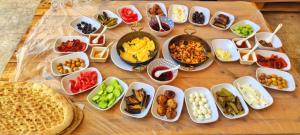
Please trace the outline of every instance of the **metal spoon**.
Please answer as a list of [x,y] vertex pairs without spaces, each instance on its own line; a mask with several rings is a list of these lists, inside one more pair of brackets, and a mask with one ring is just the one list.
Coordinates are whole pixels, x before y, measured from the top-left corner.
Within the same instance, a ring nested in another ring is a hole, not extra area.
[[104,27],[104,28],[98,36],[94,39],[92,41],[93,44],[97,44],[99,38],[103,35],[107,28],[106,24]]
[[270,36],[265,39],[265,42],[270,43],[271,43],[272,40],[274,35],[275,35],[275,33],[279,32],[277,31],[281,29],[282,25],[283,24],[279,24],[275,30]]
[[160,33],[161,32],[165,31],[162,26],[161,23],[160,19],[158,15],[156,15],[156,19],[157,19],[159,26],[160,31],[159,29]]
[[110,46],[113,45],[114,41],[113,41],[111,42],[110,42],[108,46],[101,52],[99,56],[100,56],[101,59],[105,53]]
[[243,60],[246,61],[248,60],[250,54],[257,48],[259,44],[256,44],[249,52],[242,57]]
[[247,40],[256,34],[256,32],[253,32],[253,33],[249,35],[249,36],[238,41],[235,43],[239,46],[241,46],[243,42]]
[[158,78],[159,77],[164,73],[171,71],[176,70],[180,68],[180,65],[177,65],[176,67],[164,70],[159,70],[155,72],[154,76]]

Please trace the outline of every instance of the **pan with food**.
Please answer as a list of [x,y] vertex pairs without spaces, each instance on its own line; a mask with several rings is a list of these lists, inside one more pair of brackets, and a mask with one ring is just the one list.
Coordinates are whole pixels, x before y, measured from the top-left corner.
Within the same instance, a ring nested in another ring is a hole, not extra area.
[[[201,38],[193,35],[193,34],[197,32],[192,28],[188,28],[184,30],[186,34],[179,35],[171,39],[168,46],[168,49],[173,60],[175,61],[182,66],[186,67],[190,67],[193,68],[201,65],[210,59],[213,59],[211,52],[211,49],[207,42]],[[190,33],[188,32],[191,31]]]
[[158,53],[159,49],[159,44],[157,40],[154,36],[149,33],[141,31],[143,28],[138,26],[138,24],[134,24],[136,25],[132,25],[131,29],[134,31],[126,34],[118,41],[117,46],[117,52],[121,59],[122,60],[126,63],[132,66],[137,67],[143,66],[146,65],[154,59]]

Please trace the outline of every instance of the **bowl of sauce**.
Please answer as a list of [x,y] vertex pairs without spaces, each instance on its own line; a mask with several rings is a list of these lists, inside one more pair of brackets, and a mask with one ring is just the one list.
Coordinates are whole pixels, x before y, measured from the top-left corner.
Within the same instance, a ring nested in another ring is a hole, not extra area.
[[241,45],[237,45],[237,43],[236,42],[243,39],[244,38],[233,38],[232,40],[238,49],[250,49],[251,47],[251,45],[249,41],[248,40],[244,41]]
[[155,16],[152,16],[149,21],[148,25],[152,33],[158,36],[164,36],[170,33],[174,28],[174,22],[172,20],[165,16],[159,16],[160,20],[163,30],[160,30],[159,24]]
[[247,65],[251,65],[257,61],[257,58],[255,52],[252,52],[249,56],[247,60],[243,60],[243,58],[242,57],[247,54],[250,50],[241,50],[240,48],[239,52],[240,56],[240,64]]
[[171,82],[177,77],[178,71],[179,70],[175,70],[167,72],[162,74],[158,77],[157,77],[154,75],[157,71],[164,70],[172,68],[176,66],[173,62],[165,59],[160,58],[152,61],[147,67],[147,72],[149,77],[155,82],[159,84],[167,84]]

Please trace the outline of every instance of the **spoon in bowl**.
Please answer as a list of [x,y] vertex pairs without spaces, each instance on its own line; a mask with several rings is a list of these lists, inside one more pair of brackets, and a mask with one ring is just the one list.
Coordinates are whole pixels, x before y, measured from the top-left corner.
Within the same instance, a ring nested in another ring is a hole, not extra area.
[[112,44],[113,46],[114,41],[113,41],[111,42],[110,42],[108,46],[99,54],[100,58],[103,57],[103,56],[107,50]]
[[274,35],[279,31],[277,30],[280,30],[282,26],[282,24],[279,24],[275,30],[270,36],[265,39],[265,42],[270,43],[271,43],[272,40]]
[[107,28],[106,24],[103,29],[99,35],[94,39],[92,41],[93,44],[97,44],[98,43],[98,39],[103,35]]
[[241,46],[243,42],[247,40],[256,34],[256,32],[253,32],[253,33],[249,35],[249,36],[238,41],[235,43],[239,46]]
[[178,66],[172,68],[163,70],[159,70],[154,73],[154,76],[158,78],[159,77],[164,73],[168,72],[179,69],[180,67],[180,65],[176,65]]
[[160,19],[158,15],[156,15],[156,20],[158,21],[159,29],[160,32],[164,32],[165,31],[162,26],[161,23]]
[[253,51],[257,48],[259,44],[255,44],[255,46],[246,54],[241,58],[245,61],[247,61],[248,60],[250,53],[251,55]]

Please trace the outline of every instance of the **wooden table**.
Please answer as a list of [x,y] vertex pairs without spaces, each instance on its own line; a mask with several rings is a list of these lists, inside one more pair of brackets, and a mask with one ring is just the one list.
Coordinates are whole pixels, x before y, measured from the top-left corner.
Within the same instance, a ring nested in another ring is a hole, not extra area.
[[[108,111],[102,112],[95,109],[87,103],[86,98],[88,92],[75,96],[69,97],[74,101],[86,104],[84,111],[85,118],[82,123],[74,132],[74,134],[267,134],[300,133],[300,96],[299,88],[297,87],[296,91],[289,93],[272,90],[268,90],[274,99],[273,105],[263,110],[256,110],[250,109],[249,115],[243,118],[235,120],[226,119],[220,112],[218,121],[210,124],[195,124],[190,120],[185,104],[182,113],[178,121],[174,123],[167,123],[154,118],[150,112],[144,119],[135,119],[122,115],[119,108],[120,103],[117,104]],[[237,62],[229,63],[223,63],[216,60],[213,65],[203,71],[195,72],[186,72],[180,71],[178,76],[175,81],[170,84],[178,87],[184,90],[190,87],[200,86],[209,88],[220,83],[231,83],[239,77],[247,75],[255,76],[256,65],[248,66],[241,65]],[[199,2],[193,1],[185,2],[179,1],[177,2],[163,2],[168,6],[173,3],[184,4],[190,7],[197,5],[209,8],[212,14],[220,10],[234,14],[236,17],[236,22],[240,20],[247,19],[254,21],[261,26],[261,31],[268,31],[270,30],[262,15],[258,10],[254,4],[246,2]],[[128,84],[135,81],[138,81],[150,84],[157,88],[160,86],[152,82],[146,73],[139,73],[124,71],[113,65],[110,59],[105,63],[91,63],[90,67],[97,67],[105,78],[111,76],[115,76],[120,78]],[[113,1],[115,2],[105,2],[89,5],[91,8],[86,12],[78,12],[73,14],[75,18],[81,14],[90,16],[94,15],[98,6],[101,9],[109,9],[115,12],[117,7],[122,5],[133,4],[142,12],[144,19],[141,21],[144,27],[144,31],[149,31],[145,14],[145,2]],[[31,80],[35,75],[42,76],[40,72],[31,69],[31,67],[35,67],[49,66],[49,59],[54,56],[50,49],[41,57],[32,57],[33,66],[26,66],[19,79],[22,81]],[[232,38],[236,36],[229,31],[218,31],[209,26],[203,27],[196,27],[197,32],[196,35],[205,39],[210,43],[212,39],[221,38]],[[108,40],[116,40],[131,30],[127,24],[121,24],[120,26],[106,33]],[[183,30],[189,23],[175,25],[175,30],[166,37],[156,37],[162,46],[165,40],[175,35],[184,34]],[[299,83],[299,76],[295,70],[295,67],[292,67],[291,73],[295,76],[297,86]],[[65,16],[58,13],[56,14],[46,14],[54,18]],[[34,60],[43,60],[47,58],[47,61],[40,65]],[[73,30],[70,34],[76,34]],[[36,79],[42,79],[42,77],[37,77]],[[87,53],[90,54],[90,47]],[[80,7],[74,7],[75,10]]]

